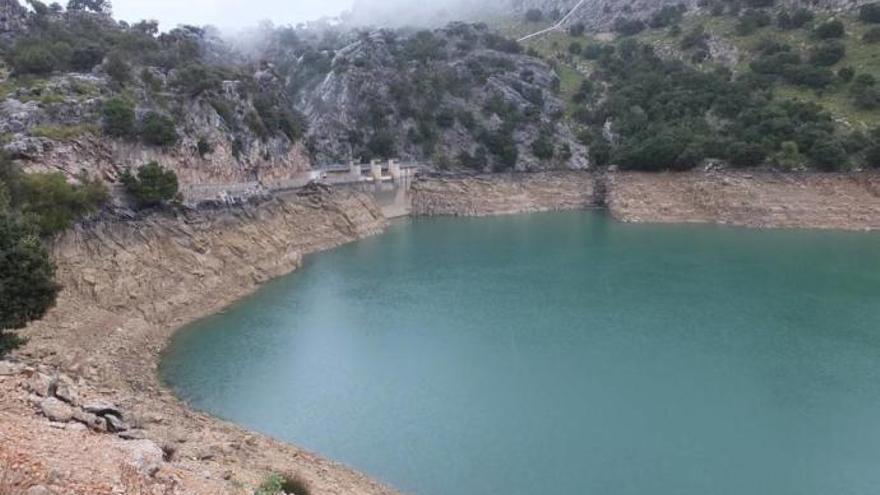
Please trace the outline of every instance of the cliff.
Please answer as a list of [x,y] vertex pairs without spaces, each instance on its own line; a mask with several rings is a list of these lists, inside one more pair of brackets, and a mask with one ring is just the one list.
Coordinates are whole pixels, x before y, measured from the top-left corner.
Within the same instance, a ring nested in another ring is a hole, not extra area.
[[[53,246],[60,281],[65,287],[54,310],[46,318],[22,332],[30,341],[15,354],[29,368],[0,371],[0,411],[0,463],[10,455],[26,465],[39,464],[42,472],[60,472],[52,484],[68,493],[120,493],[127,457],[117,457],[139,445],[165,454],[145,482],[177,486],[171,493],[201,494],[233,493],[235,485],[252,486],[271,472],[293,473],[309,482],[313,493],[379,494],[392,492],[356,472],[303,451],[187,409],[160,385],[156,370],[159,354],[173,331],[189,321],[215,311],[256,289],[264,280],[296,270],[304,255],[380,232],[387,223],[369,197],[357,192],[311,188],[259,204],[209,211],[191,211],[132,220],[106,220],[81,226],[62,235]],[[79,391],[73,395],[112,404],[123,412],[130,441],[107,433],[96,435],[71,419],[66,405],[55,428],[34,414],[35,408],[51,418],[59,403],[39,398],[32,384],[37,379],[60,374],[60,381]]]

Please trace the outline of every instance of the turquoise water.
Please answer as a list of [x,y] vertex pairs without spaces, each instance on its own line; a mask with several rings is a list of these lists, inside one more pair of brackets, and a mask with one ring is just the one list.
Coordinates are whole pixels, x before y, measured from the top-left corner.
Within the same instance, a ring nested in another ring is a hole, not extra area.
[[392,226],[386,234],[309,257],[301,271],[268,284],[254,296],[177,334],[162,365],[163,377],[194,406],[354,466],[402,490],[421,495],[465,494],[838,495],[880,493],[880,235],[809,231],[763,231],[703,226],[621,225],[594,211],[479,219],[406,220]]

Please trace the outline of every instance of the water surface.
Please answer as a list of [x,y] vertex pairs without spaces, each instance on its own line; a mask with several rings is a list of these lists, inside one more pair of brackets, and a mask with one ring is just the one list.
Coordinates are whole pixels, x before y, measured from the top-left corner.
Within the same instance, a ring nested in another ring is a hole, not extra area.
[[579,212],[480,219],[405,220],[392,226],[386,234],[309,257],[301,271],[268,284],[254,296],[179,333],[163,362],[163,376],[193,406],[347,463],[401,489],[419,495],[545,494],[676,495],[839,495],[880,493],[880,235],[810,231],[763,231],[702,226],[661,226],[617,224],[599,213]]

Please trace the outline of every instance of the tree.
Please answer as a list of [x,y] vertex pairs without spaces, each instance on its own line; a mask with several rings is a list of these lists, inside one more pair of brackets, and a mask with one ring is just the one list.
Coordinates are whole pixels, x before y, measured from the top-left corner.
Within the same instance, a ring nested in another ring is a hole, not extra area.
[[859,12],[859,19],[866,23],[880,23],[880,3],[875,3],[866,4],[861,6]]
[[154,207],[176,198],[179,187],[178,179],[175,172],[164,168],[154,161],[139,167],[136,174],[132,174],[130,170],[126,170],[122,175],[121,180],[127,191],[134,199],[140,208]]
[[527,10],[525,14],[526,21],[531,22],[541,22],[543,19],[543,13],[540,9],[535,8]]
[[573,37],[578,37],[582,36],[585,32],[586,27],[585,27],[584,23],[576,23],[569,27],[569,34]]
[[810,55],[810,62],[816,66],[825,67],[834,65],[845,57],[846,51],[845,46],[840,41],[827,41],[814,48]]
[[21,329],[29,322],[40,318],[53,306],[60,287],[54,280],[55,269],[46,250],[38,238],[15,213],[0,207],[0,354],[16,340],[2,334],[3,329]]
[[845,26],[840,20],[831,20],[818,25],[814,30],[814,35],[820,39],[831,39],[842,38],[845,34]]
[[875,168],[880,168],[880,144],[874,144],[865,151],[865,164],[870,167]]
[[97,13],[110,13],[112,7],[109,0],[68,0],[67,9],[73,11],[91,11]]
[[112,80],[121,86],[129,82],[131,78],[131,70],[129,64],[124,60],[120,54],[115,52],[110,55],[104,65],[104,70]]
[[808,155],[813,166],[818,169],[824,171],[833,171],[842,169],[848,164],[848,156],[842,145],[838,140],[830,138],[826,138],[818,141],[810,148]]
[[872,27],[863,34],[862,39],[864,43],[871,44],[880,43],[880,27]]
[[133,136],[135,131],[135,112],[133,103],[126,99],[121,97],[115,97],[105,102],[103,106],[102,126],[105,134],[114,137],[120,137],[124,138]]
[[139,136],[148,144],[156,146],[169,146],[173,145],[177,142],[178,138],[174,122],[168,117],[155,112],[149,112],[145,114],[140,123]]

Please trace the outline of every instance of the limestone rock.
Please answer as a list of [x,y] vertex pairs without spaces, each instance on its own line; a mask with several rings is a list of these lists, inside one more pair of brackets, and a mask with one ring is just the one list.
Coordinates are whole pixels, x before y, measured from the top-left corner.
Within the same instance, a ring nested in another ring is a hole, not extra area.
[[54,395],[58,398],[67,403],[76,406],[79,402],[78,394],[74,384],[68,377],[63,377],[58,380]]
[[35,372],[27,381],[26,386],[29,391],[41,397],[51,397],[54,393],[57,382],[57,379],[41,372]]
[[19,374],[24,371],[25,365],[8,361],[0,361],[0,376],[11,376]]
[[64,423],[68,422],[73,419],[75,413],[74,409],[67,404],[53,397],[50,397],[43,400],[40,404],[40,409],[43,415],[52,421]]
[[148,476],[153,476],[160,469],[163,462],[163,452],[161,448],[153,442],[149,440],[136,440],[123,444],[128,453],[128,457],[127,461],[141,473]]
[[85,403],[82,407],[87,412],[100,416],[114,415],[121,419],[123,416],[121,410],[116,405],[106,401],[97,400]]

